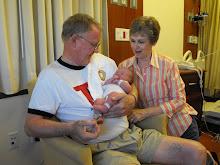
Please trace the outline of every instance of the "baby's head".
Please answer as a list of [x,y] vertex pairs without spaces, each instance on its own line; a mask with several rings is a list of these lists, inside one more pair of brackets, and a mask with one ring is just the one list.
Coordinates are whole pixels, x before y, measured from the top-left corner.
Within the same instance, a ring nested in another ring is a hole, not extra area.
[[133,82],[134,77],[132,71],[125,67],[122,67],[118,68],[118,69],[115,73],[113,77],[119,77],[116,79],[127,81],[130,83],[128,84],[132,84]]

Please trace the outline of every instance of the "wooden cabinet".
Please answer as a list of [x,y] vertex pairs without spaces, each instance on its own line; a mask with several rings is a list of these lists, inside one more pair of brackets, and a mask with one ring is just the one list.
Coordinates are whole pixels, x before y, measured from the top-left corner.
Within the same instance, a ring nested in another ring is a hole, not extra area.
[[202,111],[203,101],[202,92],[204,95],[204,89],[203,87],[204,85],[205,71],[203,71],[202,81],[203,85],[202,86],[202,90],[200,87],[200,78],[197,72],[198,71],[190,70],[180,70],[180,74],[185,84],[186,96],[186,102],[194,108],[198,113],[197,118],[198,116],[198,125],[199,129],[201,129],[201,125]]

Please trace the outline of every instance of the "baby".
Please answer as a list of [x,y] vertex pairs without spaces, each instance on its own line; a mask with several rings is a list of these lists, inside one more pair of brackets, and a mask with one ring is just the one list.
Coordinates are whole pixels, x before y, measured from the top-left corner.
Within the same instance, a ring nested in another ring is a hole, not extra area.
[[132,87],[131,86],[132,82],[133,84],[133,73],[128,68],[122,67],[121,67],[114,73],[113,77],[105,81],[105,82],[103,85],[104,94],[103,92],[103,98],[100,98],[96,99],[93,106],[95,114],[94,113],[94,118],[99,124],[103,122],[103,119],[102,114],[104,113],[108,113],[108,110],[118,101],[112,100],[112,96],[113,97],[119,93],[130,93]]

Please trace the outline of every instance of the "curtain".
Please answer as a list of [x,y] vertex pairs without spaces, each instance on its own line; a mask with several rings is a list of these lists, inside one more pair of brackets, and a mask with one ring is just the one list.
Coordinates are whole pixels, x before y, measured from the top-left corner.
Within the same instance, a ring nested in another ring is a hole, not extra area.
[[199,37],[198,50],[202,50],[206,56],[205,65],[206,65],[206,69],[205,84],[205,88],[212,89],[212,90],[216,89],[220,89],[220,37],[220,1],[218,0],[201,0],[201,12],[209,13],[207,18],[205,18],[205,22],[201,23],[199,29]]
[[104,26],[104,30],[101,43],[100,52],[107,56],[108,56],[108,36],[107,21],[108,23],[107,14],[107,0],[0,0],[0,78],[0,92],[7,94],[13,94],[27,88],[26,82],[38,76],[39,72],[45,68],[49,64],[60,57],[62,55],[63,47],[61,36],[63,22],[70,16],[78,12],[87,14],[95,18],[100,23]]
[[17,8],[17,4],[18,3],[13,0],[0,0],[0,53],[0,90],[4,90],[6,93],[10,93],[12,91],[18,91],[20,86],[19,79],[19,68],[20,68],[19,64],[20,58],[19,53],[20,55],[19,40],[19,28],[18,19],[17,12],[18,14]]

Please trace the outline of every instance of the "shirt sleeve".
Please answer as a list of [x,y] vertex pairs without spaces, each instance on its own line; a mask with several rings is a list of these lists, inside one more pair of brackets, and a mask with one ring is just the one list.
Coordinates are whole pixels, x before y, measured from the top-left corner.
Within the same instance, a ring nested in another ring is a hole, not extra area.
[[169,91],[168,96],[169,101],[165,102],[160,105],[159,105],[165,114],[170,118],[178,111],[184,108],[186,102],[185,85],[180,75],[179,70],[175,62],[172,62],[171,65],[170,69],[167,72],[167,77],[166,82],[165,82]]
[[[60,100],[58,95],[58,92],[56,92],[56,88],[53,82],[55,82],[51,79],[50,74],[47,73],[49,72],[42,72],[39,76],[32,94],[28,109],[29,109],[29,113],[40,115],[41,114],[47,114],[46,116],[51,116],[56,114],[56,110],[57,110],[60,104]],[[46,115],[43,115],[41,116],[45,116]]]

